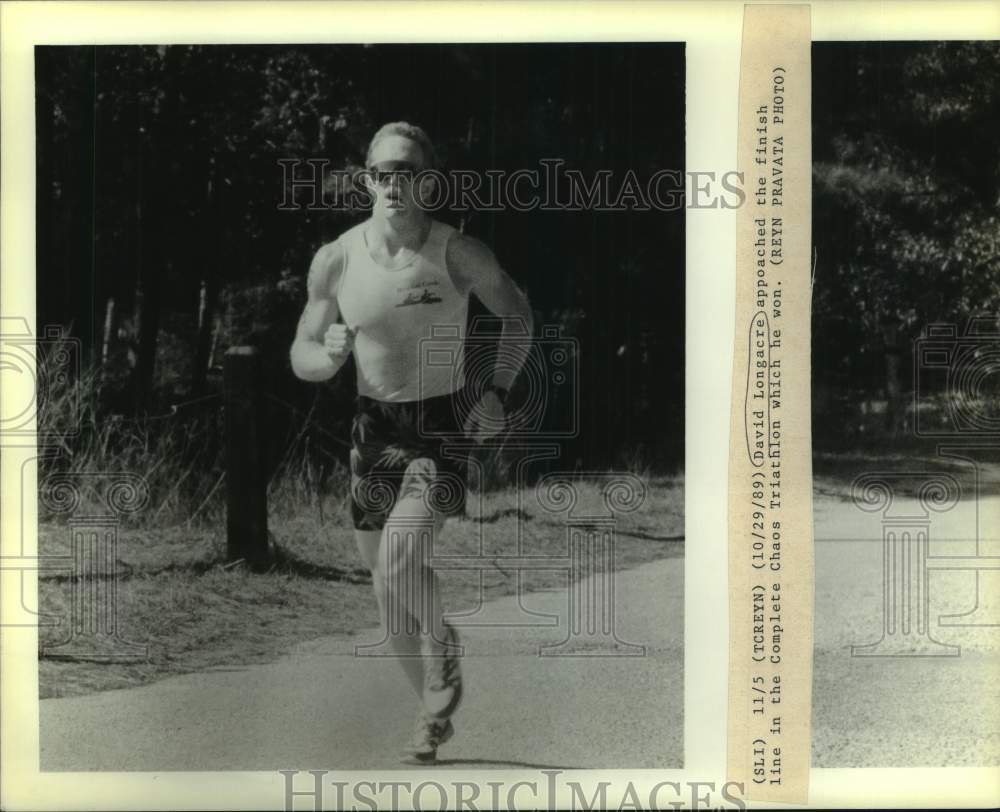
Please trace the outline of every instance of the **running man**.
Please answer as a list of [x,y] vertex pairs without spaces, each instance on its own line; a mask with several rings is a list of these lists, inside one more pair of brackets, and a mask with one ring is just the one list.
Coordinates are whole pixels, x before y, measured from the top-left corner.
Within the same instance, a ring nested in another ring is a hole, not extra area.
[[[448,512],[464,502],[464,466],[442,452],[442,435],[465,433],[479,439],[495,434],[503,424],[505,398],[529,350],[519,324],[532,328],[532,312],[526,298],[483,243],[431,218],[418,203],[434,178],[413,179],[422,170],[434,168],[434,148],[422,128],[400,122],[383,125],[368,146],[366,182],[373,197],[372,216],[319,249],[308,273],[308,298],[290,354],[293,370],[300,379],[321,382],[334,376],[353,352],[357,371],[358,406],[352,429],[352,515],[359,552],[370,570],[386,635],[421,703],[414,740],[404,753],[410,763],[433,763],[439,746],[453,735],[452,715],[462,696],[457,632],[443,617],[437,579],[429,564],[430,547]],[[468,393],[460,361],[470,293],[474,293],[493,314],[506,318],[498,355],[504,359],[480,391]],[[424,363],[420,343],[436,327],[448,327],[455,338],[456,365]],[[388,532],[393,523],[430,528],[427,533]],[[431,491],[454,494],[450,505],[436,503]]]

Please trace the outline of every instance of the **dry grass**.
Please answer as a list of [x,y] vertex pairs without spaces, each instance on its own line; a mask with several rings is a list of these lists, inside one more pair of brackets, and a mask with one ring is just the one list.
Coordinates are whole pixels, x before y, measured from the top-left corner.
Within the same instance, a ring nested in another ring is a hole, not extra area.
[[[39,433],[56,438],[69,427],[80,431],[61,442],[59,453],[40,462],[42,497],[58,496],[58,488],[45,486],[47,475],[68,474],[74,482],[99,483],[83,493],[74,514],[89,513],[107,497],[95,472],[129,472],[140,475],[150,498],[140,511],[124,518],[118,532],[117,622],[120,638],[146,647],[146,656],[129,661],[57,658],[60,641],[67,637],[74,589],[71,572],[42,571],[39,586],[39,611],[62,622],[40,627],[40,696],[64,696],[136,685],[173,674],[275,659],[306,639],[355,632],[378,623],[376,601],[348,524],[346,471],[334,468],[321,489],[309,452],[306,425],[287,439],[268,488],[274,567],[260,575],[225,562],[225,498],[221,410],[212,404],[194,414],[129,418],[100,416],[100,376],[61,376],[42,369],[46,392],[39,409]],[[502,557],[515,554],[519,527],[525,554],[562,554],[566,549],[564,518],[542,510],[533,491],[493,490],[504,479],[504,460],[488,459],[483,500],[470,499],[468,516],[450,521],[440,541],[441,554],[485,555],[493,559],[485,578],[486,599],[514,593],[517,579]],[[652,477],[646,473],[647,500],[636,512],[619,514],[616,568],[681,554],[683,529],[683,480],[679,477]],[[39,553],[45,556],[71,556],[70,531],[56,497],[41,499]],[[478,573],[443,574],[446,610],[474,609],[480,599]],[[597,484],[581,482],[577,513],[604,510]],[[565,585],[565,572],[533,572],[523,578],[526,590]],[[636,459],[627,469],[639,470]]]
[[[254,574],[242,567],[225,565],[223,525],[197,530],[183,525],[157,530],[123,528],[119,534],[118,621],[122,638],[148,646],[148,657],[134,662],[40,659],[40,696],[66,696],[135,685],[179,673],[272,660],[304,640],[327,635],[352,633],[379,622],[369,576],[356,551],[341,495],[319,504],[314,500],[272,511],[271,528],[278,557],[270,573]],[[470,516],[449,521],[439,545],[442,554],[477,554],[480,549],[495,562],[485,578],[486,599],[515,593],[516,575],[499,557],[516,553],[516,532],[520,525],[524,552],[536,555],[564,553],[567,545],[564,518],[541,509],[533,492],[508,491],[484,494],[481,510],[475,500],[470,501]],[[647,478],[648,498],[636,512],[619,516],[615,565],[619,569],[683,553],[683,482],[682,478]],[[40,610],[64,619],[69,617],[73,583],[50,573],[39,581]],[[444,575],[446,610],[472,609],[479,601],[476,573]],[[40,553],[64,556],[69,550],[69,529],[49,523],[40,532]],[[564,572],[534,572],[524,578],[526,590],[565,586]],[[581,481],[578,512],[600,506],[598,485]],[[40,629],[40,644],[53,644],[65,635],[64,627]]]
[[[909,473],[948,474],[958,482],[964,498],[975,498],[977,470],[970,462],[961,459],[937,456],[931,450],[909,451],[887,446],[881,449],[876,447],[850,452],[813,452],[813,481],[815,494],[846,501],[852,500],[852,483],[863,475]],[[993,448],[993,459],[979,464],[980,496],[1000,494],[1000,458]],[[916,497],[923,482],[918,478],[893,479],[895,494],[900,497]]]

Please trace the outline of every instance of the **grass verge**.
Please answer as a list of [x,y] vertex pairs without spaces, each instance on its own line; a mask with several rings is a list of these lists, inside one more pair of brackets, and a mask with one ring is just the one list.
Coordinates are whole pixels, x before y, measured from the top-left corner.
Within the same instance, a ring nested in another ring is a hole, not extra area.
[[[1000,459],[994,458],[976,465],[965,459],[935,455],[932,449],[911,450],[903,452],[889,448],[873,448],[843,452],[831,452],[815,451],[813,455],[813,478],[814,494],[844,501],[852,501],[852,483],[860,476],[884,474],[893,479],[894,496],[916,498],[926,481],[918,477],[893,478],[892,474],[911,473],[934,474],[947,474],[957,482],[961,491],[961,498],[968,499],[1000,494]],[[977,495],[977,474],[979,490]]]
[[[39,656],[41,698],[78,695],[103,690],[131,687],[171,675],[224,666],[238,666],[273,660],[303,641],[327,635],[350,634],[378,624],[378,611],[368,572],[362,566],[341,504],[272,512],[271,529],[279,558],[269,573],[259,574],[225,563],[223,529],[198,530],[181,527],[151,530],[120,529],[118,544],[117,618],[121,637],[149,648],[146,657],[124,662]],[[503,566],[502,556],[515,554],[519,526],[524,552],[538,555],[563,553],[567,548],[564,518],[541,510],[532,492],[508,491],[483,495],[481,506],[470,498],[469,515],[449,521],[440,540],[441,554],[483,554],[493,561],[483,578],[486,600],[515,593],[516,574]],[[614,568],[622,569],[683,554],[683,480],[679,477],[647,477],[647,498],[637,511],[619,516]],[[66,637],[74,585],[67,573],[49,572],[39,578],[39,610],[62,621],[56,626],[40,626],[39,647],[54,646]],[[443,575],[445,611],[473,609],[480,600],[477,573]],[[69,529],[48,523],[40,528],[39,550],[42,555],[67,555],[70,551]],[[531,572],[522,579],[528,591],[566,586],[565,572]],[[601,497],[597,484],[579,482],[578,512],[599,507]]]

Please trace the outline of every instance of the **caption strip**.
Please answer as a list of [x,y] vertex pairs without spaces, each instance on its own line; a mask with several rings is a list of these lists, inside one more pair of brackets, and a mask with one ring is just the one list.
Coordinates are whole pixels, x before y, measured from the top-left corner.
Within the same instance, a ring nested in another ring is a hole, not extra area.
[[738,164],[747,192],[747,205],[737,213],[737,292],[729,489],[730,676],[728,738],[728,778],[745,784],[749,799],[769,802],[806,803],[809,779],[813,587],[810,400],[810,245],[811,239],[810,18],[807,6],[746,6],[741,56]]

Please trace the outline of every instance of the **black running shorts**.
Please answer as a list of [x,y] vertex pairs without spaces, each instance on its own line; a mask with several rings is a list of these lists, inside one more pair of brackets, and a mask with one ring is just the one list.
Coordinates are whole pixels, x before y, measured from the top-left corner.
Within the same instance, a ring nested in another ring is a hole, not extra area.
[[354,528],[361,530],[380,530],[401,496],[422,498],[435,513],[446,515],[465,514],[467,464],[465,458],[444,455],[444,446],[461,436],[467,408],[467,398],[458,393],[424,400],[394,403],[358,397],[358,411],[352,424],[351,477],[351,509]]

